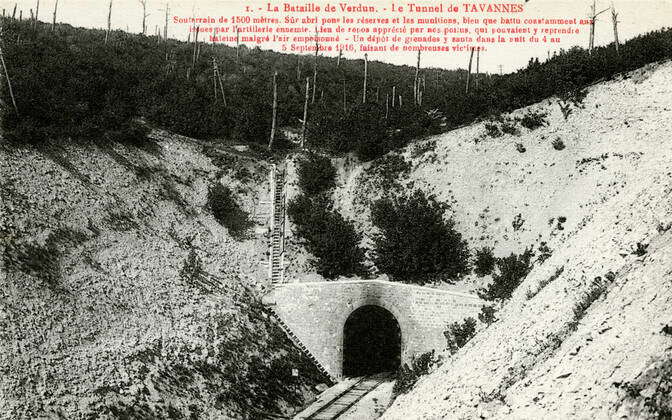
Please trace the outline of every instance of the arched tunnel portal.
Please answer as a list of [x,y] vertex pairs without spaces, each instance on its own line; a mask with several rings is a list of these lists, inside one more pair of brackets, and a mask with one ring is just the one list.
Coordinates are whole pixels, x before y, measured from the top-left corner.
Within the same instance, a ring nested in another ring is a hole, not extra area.
[[343,376],[360,376],[397,370],[401,361],[401,345],[402,339],[400,326],[394,315],[387,310],[377,305],[365,305],[353,311],[347,319],[343,328]]

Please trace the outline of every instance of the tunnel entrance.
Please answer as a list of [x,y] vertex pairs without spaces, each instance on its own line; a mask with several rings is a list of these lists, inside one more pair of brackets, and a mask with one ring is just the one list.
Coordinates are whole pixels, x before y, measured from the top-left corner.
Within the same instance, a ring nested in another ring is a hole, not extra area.
[[366,305],[355,310],[348,318],[344,327],[343,366],[343,375],[348,376],[360,376],[389,371],[396,371],[400,365],[401,353],[401,333],[399,325],[394,316],[384,308],[373,305]]

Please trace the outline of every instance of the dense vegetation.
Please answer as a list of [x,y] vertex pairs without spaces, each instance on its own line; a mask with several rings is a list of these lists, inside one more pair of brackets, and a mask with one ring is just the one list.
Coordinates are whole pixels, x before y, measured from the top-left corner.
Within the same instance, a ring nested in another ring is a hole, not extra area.
[[496,258],[495,262],[498,269],[492,274],[493,280],[486,288],[479,289],[478,293],[479,297],[486,300],[505,300],[510,298],[513,292],[519,285],[532,268],[531,260],[534,255],[532,248],[528,248],[522,254],[518,255],[512,253],[508,257]]
[[235,238],[240,240],[245,238],[249,229],[253,226],[253,222],[249,218],[248,213],[244,211],[236,201],[234,193],[227,187],[218,182],[209,189],[207,200],[214,217],[220,224],[228,229],[230,235]]
[[400,367],[397,372],[396,379],[393,389],[393,394],[396,396],[406,393],[411,390],[421,377],[428,374],[432,369],[440,364],[440,361],[435,354],[434,350],[424,353],[417,357],[414,357],[410,365],[406,364]]
[[298,166],[298,179],[300,188],[307,196],[313,196],[328,191],[336,186],[335,182],[336,176],[336,170],[329,158],[315,154],[309,154],[306,158],[302,160]]
[[336,170],[329,159],[313,154],[309,154],[298,161],[298,182],[302,193],[289,202],[287,211],[290,218],[294,224],[296,233],[305,240],[306,249],[315,257],[314,263],[317,273],[329,279],[333,279],[340,276],[362,275],[366,272],[363,265],[365,250],[359,246],[363,236],[356,230],[353,222],[345,219],[339,212],[334,209],[330,194],[335,185]]
[[[243,48],[239,63],[233,47],[201,45],[199,58],[192,64],[194,45],[172,40],[158,42],[157,38],[114,31],[106,45],[104,31],[79,29],[59,24],[53,33],[44,24],[3,18],[3,49],[17,103],[18,115],[11,106],[4,108],[2,126],[6,136],[22,143],[42,143],[46,138],[63,139],[72,138],[142,142],[146,132],[132,119],[139,116],[178,133],[201,138],[218,137],[259,145],[268,143],[271,122],[272,72],[278,70],[279,90],[278,126],[296,125],[302,113],[306,77],[312,72],[311,58]],[[531,58],[527,67],[513,74],[480,76],[478,86],[465,95],[463,87],[467,72],[423,69],[421,75],[426,81],[422,107],[414,106],[412,99],[414,68],[373,62],[369,64],[368,103],[361,104],[363,60],[342,60],[337,68],[335,59],[322,57],[318,61],[318,80],[316,100],[309,108],[308,145],[334,153],[356,152],[363,160],[371,159],[420,135],[468,123],[476,119],[522,107],[554,95],[569,97],[589,83],[672,56],[672,31],[668,29],[637,37],[621,45],[619,54],[610,46],[595,48],[591,54],[580,48],[564,51],[543,63]],[[213,88],[212,59],[218,61],[226,102]],[[394,85],[404,99],[403,105],[386,110],[385,100]],[[12,104],[6,88],[1,97],[6,104]],[[541,123],[532,117],[527,123],[534,126]],[[280,137],[276,144],[285,145]]]
[[455,353],[467,343],[476,333],[476,320],[471,317],[467,317],[462,323],[456,322],[449,324],[447,330],[443,332],[447,342],[447,348],[451,354]]
[[460,233],[456,231],[452,219],[444,220],[444,213],[448,207],[443,203],[437,202],[433,196],[426,196],[420,189],[406,196],[402,195],[394,198],[382,198],[371,205],[371,220],[381,233],[374,236],[375,252],[374,261],[379,270],[390,275],[393,279],[423,284],[427,282],[457,279],[469,271],[469,250]]

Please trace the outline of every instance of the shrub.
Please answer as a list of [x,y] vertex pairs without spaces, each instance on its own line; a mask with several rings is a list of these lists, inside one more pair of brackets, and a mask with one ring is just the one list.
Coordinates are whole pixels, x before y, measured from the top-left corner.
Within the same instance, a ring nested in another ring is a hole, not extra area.
[[494,257],[492,248],[484,247],[476,251],[475,256],[474,268],[474,272],[478,277],[482,277],[491,274],[495,266],[496,259]]
[[495,316],[496,310],[491,306],[482,306],[481,311],[478,315],[478,317],[479,321],[487,325],[489,325],[497,321],[497,319]]
[[202,266],[202,262],[196,251],[192,248],[184,262],[179,274],[182,279],[188,284],[193,285],[199,284],[201,279],[205,274]]
[[531,289],[526,292],[526,299],[529,300],[535,296],[544,288],[549,284],[554,281],[562,274],[564,270],[564,266],[559,267],[551,276],[550,275],[547,279],[540,281],[536,289],[531,291]]
[[493,276],[493,282],[486,288],[481,288],[478,292],[479,297],[485,300],[502,300],[509,299],[511,295],[531,269],[531,259],[533,255],[532,248],[528,248],[522,255],[511,254],[510,256],[502,258],[497,258],[496,263],[498,270]]
[[297,234],[306,241],[306,248],[316,259],[313,263],[317,269],[317,273],[329,279],[341,276],[363,275],[365,271],[362,263],[364,259],[365,253],[360,244],[362,237],[356,230],[353,222],[345,219],[336,211],[332,209],[329,199],[323,195],[312,197],[300,195],[290,201],[288,205],[288,215],[296,227]]
[[329,158],[310,153],[306,158],[300,161],[298,169],[299,186],[304,194],[311,196],[327,191],[335,187],[336,169]]
[[486,134],[491,137],[496,138],[502,136],[502,132],[497,124],[489,122],[485,124]]
[[416,158],[426,153],[433,152],[436,150],[436,140],[430,140],[432,141],[427,141],[416,143],[411,150],[411,157]]
[[516,150],[520,153],[524,153],[526,152],[526,148],[521,144],[523,143],[516,143],[515,148],[516,146]]
[[526,114],[520,119],[520,123],[522,126],[531,130],[541,127],[547,124],[546,118],[547,114],[542,112],[528,110]]
[[430,352],[424,353],[418,357],[414,357],[410,367],[406,364],[400,367],[397,373],[396,381],[393,388],[393,394],[396,396],[406,393],[411,390],[413,386],[417,383],[421,376],[428,374],[433,367],[437,365],[439,361],[435,356],[434,349]]
[[381,231],[373,237],[375,248],[374,260],[377,267],[395,280],[407,281],[421,284],[428,281],[455,279],[469,271],[469,253],[467,245],[460,233],[454,229],[454,222],[450,219],[446,221],[443,216],[447,206],[436,201],[434,196],[427,197],[422,191],[418,190],[408,196],[380,199],[371,205],[371,221]]
[[448,325],[448,329],[444,333],[445,338],[446,336],[448,350],[453,354],[457,352],[461,348],[475,335],[476,329],[476,320],[470,317],[465,319],[462,323],[456,322]]
[[570,330],[576,330],[580,321],[589,307],[605,292],[610,282],[604,280],[599,276],[594,278],[589,285],[587,290],[576,303],[573,308],[573,318],[569,325]]
[[545,261],[552,256],[552,251],[548,246],[546,242],[541,242],[538,248],[538,252],[539,254],[537,258],[537,263],[541,264]]
[[565,145],[563,141],[558,137],[552,141],[552,145],[554,149],[559,151],[564,149],[565,147]]
[[520,132],[517,128],[513,122],[505,121],[501,124],[501,129],[502,133],[507,134],[514,135],[518,135],[521,133]]
[[392,185],[397,183],[397,179],[399,176],[406,175],[410,172],[412,167],[411,163],[404,158],[404,156],[398,154],[390,153],[381,158],[375,160],[372,164],[369,170],[369,173],[372,177],[377,178],[378,187],[385,189],[389,189]]
[[232,237],[238,240],[244,239],[249,229],[253,224],[248,215],[239,205],[236,201],[232,192],[229,188],[217,183],[209,189],[207,201],[210,208],[215,218],[222,226],[226,227]]

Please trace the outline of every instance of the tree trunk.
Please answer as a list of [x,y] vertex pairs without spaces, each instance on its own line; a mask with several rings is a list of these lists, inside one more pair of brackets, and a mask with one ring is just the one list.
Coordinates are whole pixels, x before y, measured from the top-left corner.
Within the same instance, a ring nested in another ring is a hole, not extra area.
[[7,81],[8,91],[9,91],[13,106],[17,116],[19,116],[19,113],[15,98],[12,87],[10,78],[7,69],[6,64],[4,59],[4,55],[1,46],[0,47],[0,61],[2,65],[4,75]]
[[386,108],[385,119],[388,119],[389,113],[389,94],[386,93]]
[[396,95],[396,86],[393,86],[392,91],[392,103],[391,105],[393,109],[395,107]]
[[12,19],[15,19],[17,7],[17,5],[16,3],[13,9],[12,15]]
[[311,104],[315,104],[315,98],[317,85],[316,80],[317,82],[317,69],[318,53],[319,49],[318,36],[319,33],[316,26],[315,38],[316,46],[314,61],[313,87]]
[[339,49],[339,54],[337,60],[337,68],[341,66],[340,65],[342,54],[342,49]]
[[466,83],[466,91],[467,95],[469,93],[472,64],[474,52],[474,48],[471,49],[471,50],[468,68],[468,73]]
[[615,48],[617,53],[619,53],[619,45],[620,47],[619,41],[617,23],[618,25],[618,19],[617,21],[618,16],[612,3],[611,11],[612,13],[612,21],[614,36]]
[[164,42],[167,42],[168,38],[168,20],[169,8],[169,4],[167,1],[166,5],[165,16],[164,35]]
[[417,106],[418,103],[419,87],[419,74],[420,68],[421,52],[422,51],[418,50],[417,61],[415,76],[414,81],[414,102]]
[[305,146],[306,132],[308,109],[309,95],[310,87],[309,82],[310,84],[310,78],[306,77],[305,99],[304,104],[304,110],[302,123],[301,146],[302,150]]
[[35,14],[35,22],[37,22],[39,18],[39,12],[40,0],[37,0]]
[[366,104],[367,94],[367,86],[368,66],[368,54],[365,53],[364,66],[364,73],[363,94],[363,103]]
[[594,34],[595,20],[596,16],[595,15],[596,9],[595,0],[593,0],[593,2],[591,8],[591,19],[589,37],[589,44],[588,49],[590,54],[592,53],[594,38]]
[[142,28],[142,34],[145,35],[146,33],[146,17],[148,16],[146,12],[146,0],[139,0],[141,4],[143,9]]
[[273,98],[272,119],[272,123],[269,143],[268,149],[271,150],[273,145],[275,134],[276,127],[277,107],[277,71],[275,71],[273,77]]
[[57,14],[58,0],[56,0],[55,3],[53,15],[52,24],[52,31],[55,30],[55,26],[57,17]]
[[476,53],[476,73],[474,79],[474,83],[476,88],[478,88],[480,76],[480,47],[478,47]]
[[342,80],[343,94],[343,110],[345,114],[347,111],[347,103],[346,92],[345,79]]
[[199,30],[200,27],[197,26],[196,29],[196,34],[195,34],[193,50],[192,57],[192,70],[195,68],[196,60],[197,62],[198,44],[198,36],[200,31]]
[[105,43],[106,45],[108,41],[111,28],[111,22],[112,4],[112,0],[110,0],[109,6],[108,17],[108,21],[107,19],[108,24],[105,39]]
[[239,59],[240,55],[239,53],[240,47],[239,42],[240,36],[240,32],[239,28],[236,28],[236,65],[239,65]]

